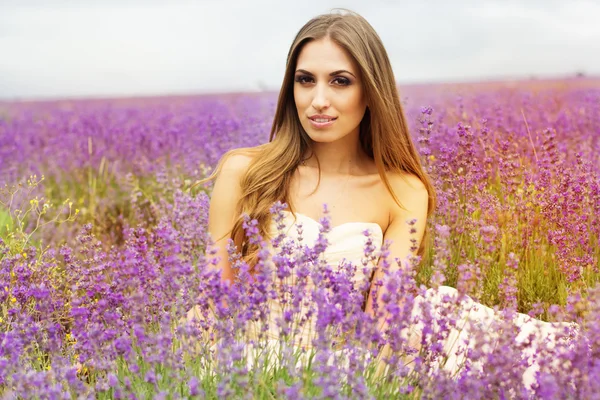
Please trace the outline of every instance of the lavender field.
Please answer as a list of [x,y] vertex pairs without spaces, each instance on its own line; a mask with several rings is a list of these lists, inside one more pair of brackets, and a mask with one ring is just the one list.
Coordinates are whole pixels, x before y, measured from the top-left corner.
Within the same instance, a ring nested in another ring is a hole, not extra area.
[[[277,243],[278,257],[260,259],[263,272],[256,281],[244,280],[230,286],[221,282],[207,232],[210,184],[191,186],[209,174],[225,151],[267,142],[278,95],[273,93],[135,99],[0,103],[0,397],[57,399],[236,398],[499,398],[600,398],[600,117],[600,80],[579,78],[571,80],[400,87],[400,91],[417,148],[438,192],[438,208],[430,222],[431,250],[410,268],[388,276],[384,284],[395,291],[380,307],[393,314],[388,331],[381,333],[360,309],[359,288],[353,287],[348,275],[325,268],[311,304],[320,334],[307,363],[297,366],[300,354],[292,345],[298,301],[288,303],[277,352],[266,352],[264,337],[249,338],[250,327],[265,322],[268,300],[304,297],[286,285],[274,285],[270,267],[282,281],[291,268],[304,272],[307,262],[301,251],[323,252],[322,247],[293,252]],[[451,310],[467,297],[499,310],[503,320],[474,334],[478,343],[461,369],[449,371],[443,365],[450,355],[441,344],[457,319]],[[533,384],[524,383],[523,374],[531,370],[532,359],[520,357],[533,341],[515,342],[519,331],[510,321],[515,311],[546,321],[574,322],[577,329],[566,329],[554,348],[536,347]],[[423,307],[421,322],[427,331],[417,349],[398,334],[411,323],[408,316],[416,295],[443,284],[457,288],[461,296],[448,300],[448,312]],[[386,256],[366,238],[365,259]],[[489,343],[484,330],[502,331],[499,339]],[[185,316],[196,305],[199,318],[189,322]],[[211,300],[226,299],[231,308]],[[242,278],[248,272],[243,264],[239,266]],[[248,234],[260,241],[249,225]],[[245,357],[253,351],[251,366]]]

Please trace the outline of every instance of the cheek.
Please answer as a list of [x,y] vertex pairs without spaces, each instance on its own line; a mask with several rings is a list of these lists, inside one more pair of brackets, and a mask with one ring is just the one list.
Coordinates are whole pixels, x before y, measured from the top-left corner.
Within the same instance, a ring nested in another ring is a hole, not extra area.
[[363,107],[362,94],[360,90],[355,90],[350,92],[344,97],[343,101],[344,107],[349,111],[357,111]]
[[294,99],[296,106],[298,109],[302,109],[306,108],[306,98],[307,96],[298,91],[294,91]]
[[365,110],[366,106],[363,100],[362,95],[359,91],[353,93],[346,97],[344,104],[344,109],[348,112],[354,114],[354,113],[363,115]]

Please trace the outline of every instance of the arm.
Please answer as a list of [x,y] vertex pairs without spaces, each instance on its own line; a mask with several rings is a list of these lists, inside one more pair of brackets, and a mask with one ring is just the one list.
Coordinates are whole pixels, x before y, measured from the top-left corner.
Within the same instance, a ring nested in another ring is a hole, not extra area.
[[[234,274],[230,264],[227,249],[227,243],[237,216],[237,204],[241,195],[240,180],[247,169],[250,162],[251,158],[247,156],[239,154],[233,154],[225,160],[217,177],[212,191],[209,212],[208,230],[214,242],[217,251],[216,255],[219,259],[216,269],[222,271],[221,281],[226,281],[233,282]],[[195,306],[187,312],[187,319],[191,320],[195,318],[200,319],[201,312],[198,306]],[[210,298],[211,308],[214,304]],[[227,305],[224,299],[223,304]]]
[[[404,209],[400,208],[392,199],[390,223],[384,235],[384,240],[391,240],[389,251],[390,273],[396,272],[400,268],[395,259],[402,261],[411,254],[416,256],[416,250],[412,253],[410,248],[414,246],[418,249],[426,227],[428,207],[428,193],[423,183],[415,176],[408,176],[405,182],[398,174],[389,177],[393,189]],[[373,298],[375,283],[379,280],[383,280],[384,275],[382,267],[383,260],[380,260],[371,283],[365,311],[374,317]],[[387,325],[386,320],[389,314],[383,313],[378,322],[378,326],[383,330]],[[377,303],[380,308],[383,303],[381,298],[387,290],[382,286],[378,290]],[[415,225],[416,233],[412,234],[406,220],[416,219]],[[414,238],[418,241],[413,245],[410,238]]]
[[220,259],[216,268],[222,270],[222,280],[227,280],[233,283],[234,275],[228,258],[227,245],[237,216],[237,204],[241,196],[240,180],[248,168],[251,158],[247,156],[239,154],[234,154],[226,159],[216,180],[213,189],[210,202],[208,230],[214,240],[217,251],[217,255]]

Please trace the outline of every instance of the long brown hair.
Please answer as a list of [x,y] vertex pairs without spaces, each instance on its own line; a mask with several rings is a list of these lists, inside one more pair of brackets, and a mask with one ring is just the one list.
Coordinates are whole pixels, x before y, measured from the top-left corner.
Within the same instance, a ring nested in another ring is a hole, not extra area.
[[[293,212],[293,206],[289,198],[289,187],[292,176],[310,145],[310,139],[300,123],[295,104],[293,92],[294,77],[298,56],[304,45],[311,41],[328,38],[346,50],[359,66],[363,79],[363,88],[367,101],[367,108],[360,126],[360,142],[363,149],[374,161],[383,182],[398,205],[403,208],[394,192],[386,175],[387,171],[406,172],[416,175],[425,185],[429,194],[428,217],[432,214],[436,203],[435,191],[428,176],[423,170],[419,155],[411,139],[389,58],[381,40],[371,25],[361,16],[347,9],[339,9],[347,12],[323,14],[312,19],[302,27],[295,37],[288,54],[285,74],[282,85],[268,143],[252,148],[235,149],[225,154],[208,180],[216,177],[228,156],[242,153],[253,157],[248,169],[241,181],[241,197],[237,205],[239,217],[232,230],[231,237],[244,258],[253,266],[258,248],[247,241],[243,228],[243,213],[258,221],[259,232],[265,238],[270,238],[269,229],[271,221],[270,208],[277,201],[286,202]],[[417,252],[418,255],[424,255],[430,232],[426,226],[423,239]]]

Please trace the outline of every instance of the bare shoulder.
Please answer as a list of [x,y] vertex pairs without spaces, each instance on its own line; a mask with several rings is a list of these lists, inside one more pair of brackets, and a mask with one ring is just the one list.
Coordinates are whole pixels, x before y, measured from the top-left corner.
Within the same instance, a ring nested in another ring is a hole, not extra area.
[[220,213],[224,209],[230,208],[231,213],[234,212],[233,208],[241,196],[241,182],[254,158],[252,149],[235,149],[225,154],[219,162],[218,171],[211,196],[211,209],[220,209]]
[[425,185],[420,179],[419,177],[411,173],[405,172],[388,172],[387,176],[389,180],[394,189],[401,189],[404,191],[408,190],[413,191],[423,191],[427,192]]
[[234,175],[241,175],[247,171],[251,163],[255,156],[256,148],[246,148],[242,149],[236,149],[224,155],[222,161],[221,172],[224,173]]
[[391,197],[390,210],[390,215],[392,218],[396,216],[412,216],[426,214],[428,209],[429,195],[427,188],[418,176],[405,172],[388,172],[387,174],[390,184],[402,207],[399,206]]
[[222,244],[231,232],[234,223],[238,215],[237,204],[242,195],[241,182],[249,167],[253,159],[251,150],[250,153],[244,149],[235,149],[225,154],[220,161],[219,169],[211,194],[211,199],[209,213],[209,230],[218,243]]

